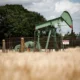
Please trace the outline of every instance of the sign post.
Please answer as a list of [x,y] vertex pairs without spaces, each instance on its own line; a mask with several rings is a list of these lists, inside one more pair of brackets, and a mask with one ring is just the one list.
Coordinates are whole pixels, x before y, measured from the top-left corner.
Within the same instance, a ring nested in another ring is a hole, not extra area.
[[6,51],[6,46],[4,38],[2,41],[2,52],[5,53]]
[[21,44],[20,51],[23,52],[24,52],[24,38],[22,36],[21,40]]

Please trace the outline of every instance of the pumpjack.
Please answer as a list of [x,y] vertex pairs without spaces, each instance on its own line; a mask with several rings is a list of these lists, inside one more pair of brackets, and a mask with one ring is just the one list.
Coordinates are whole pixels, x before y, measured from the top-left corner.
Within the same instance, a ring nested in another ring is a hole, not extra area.
[[[47,21],[41,24],[35,26],[34,38],[35,37],[37,36],[37,40],[35,46],[40,52],[41,50],[40,37],[41,32],[43,28],[47,29],[48,31],[48,35],[46,44],[45,49],[45,50],[48,49],[50,38],[51,36],[55,38],[53,38],[54,40],[52,41],[54,41],[53,45],[54,44],[55,51],[57,48],[57,44],[56,33],[56,29],[55,24],[60,24],[59,23],[64,21],[73,31],[73,21],[69,13],[70,12],[64,11],[61,15],[60,17]],[[59,27],[61,25],[57,26]],[[62,44],[62,41],[61,42]]]

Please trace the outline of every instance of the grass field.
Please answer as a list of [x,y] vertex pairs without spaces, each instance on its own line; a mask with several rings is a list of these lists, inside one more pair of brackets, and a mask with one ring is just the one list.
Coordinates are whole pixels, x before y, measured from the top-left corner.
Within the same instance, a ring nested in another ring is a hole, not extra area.
[[63,51],[57,51],[59,52],[52,51],[54,52],[28,52],[20,53],[12,51],[10,51],[7,53],[2,53],[0,50],[0,80],[80,80],[80,47],[75,47],[77,48],[70,48]]

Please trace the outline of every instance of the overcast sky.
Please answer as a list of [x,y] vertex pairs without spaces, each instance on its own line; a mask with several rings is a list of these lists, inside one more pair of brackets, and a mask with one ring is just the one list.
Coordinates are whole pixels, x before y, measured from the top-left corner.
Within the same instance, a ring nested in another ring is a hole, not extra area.
[[[24,8],[25,8],[31,11],[35,11],[39,13],[44,16],[47,20],[53,19],[59,17],[62,13],[63,11],[67,10],[70,14],[73,20],[73,28],[75,33],[79,33],[80,31],[80,0],[0,0],[0,5],[11,4],[20,4],[24,6]],[[71,30],[69,27],[65,26],[62,28],[62,32],[64,32],[62,33],[67,32]]]

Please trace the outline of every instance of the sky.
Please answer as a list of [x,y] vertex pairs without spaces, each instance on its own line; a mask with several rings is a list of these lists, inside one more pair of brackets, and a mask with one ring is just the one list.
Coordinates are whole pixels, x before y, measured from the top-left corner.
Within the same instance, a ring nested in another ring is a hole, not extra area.
[[[30,10],[30,11],[34,11],[39,13],[44,16],[47,20],[53,19],[59,17],[60,17],[60,16],[63,12],[64,11],[68,11],[70,14],[73,20],[73,29],[75,33],[79,33],[80,31],[80,0],[0,0],[0,6],[7,4],[18,4],[23,5],[24,8]],[[62,33],[67,33],[69,31],[70,33],[71,30],[65,23],[63,27],[62,25]]]

